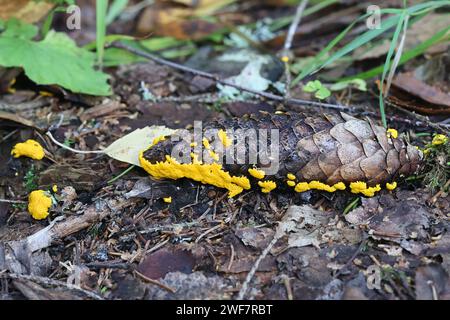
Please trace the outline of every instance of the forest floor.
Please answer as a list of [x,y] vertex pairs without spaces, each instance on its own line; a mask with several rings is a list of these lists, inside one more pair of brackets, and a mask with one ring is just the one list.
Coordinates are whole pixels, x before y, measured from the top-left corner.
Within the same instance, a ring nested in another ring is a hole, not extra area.
[[[284,102],[256,95],[242,99],[222,99],[216,81],[153,61],[140,62],[105,67],[104,71],[109,74],[113,95],[104,97],[72,93],[58,86],[40,86],[30,81],[22,72],[3,74],[0,85],[16,80],[0,97],[0,299],[32,299],[37,297],[51,299],[333,299],[450,299],[450,200],[447,183],[432,188],[420,177],[400,180],[394,191],[383,190],[369,198],[347,192],[330,193],[315,191],[300,193],[280,190],[265,194],[253,189],[228,199],[226,190],[188,180],[155,180],[141,169],[101,154],[76,153],[56,145],[45,132],[50,131],[54,139],[77,150],[100,150],[136,129],[156,124],[175,129],[188,127],[197,121],[232,118],[259,112],[302,112],[311,115],[342,111],[360,119],[370,117],[380,123],[377,76],[366,80],[367,91],[348,86],[322,101],[332,106],[352,106],[340,108]],[[404,63],[396,72],[385,108],[389,127],[408,135],[411,143],[421,148],[429,145],[435,133],[448,134],[449,94],[449,46],[447,41]],[[153,36],[183,39],[171,52],[190,52],[170,60],[226,78],[239,74],[254,56],[271,59],[263,71],[272,82],[288,83],[284,65],[276,55],[281,52],[289,23],[279,33],[246,49],[227,48],[234,37],[227,33],[220,44],[189,37],[187,26],[170,25],[170,31]],[[342,1],[301,19],[290,51],[293,70],[301,70],[303,59],[314,56],[347,26],[365,11],[365,1]],[[383,64],[389,47],[378,42],[375,50],[353,54],[321,71],[322,82],[329,83]],[[245,1],[228,13],[237,23],[253,23],[268,17],[274,19],[295,14],[297,5],[273,5],[273,1],[257,3]],[[47,219],[34,220],[27,209],[28,194],[34,189],[51,190],[54,184],[58,189],[52,192],[56,202]],[[33,138],[46,149],[46,157],[40,161],[10,156],[14,144]],[[119,20],[110,25],[110,33],[138,34],[151,29],[142,18],[133,25]],[[81,45],[95,39],[95,22],[84,21],[82,31],[67,33]],[[411,27],[408,39],[414,40],[417,29],[433,34],[439,30],[439,25],[424,18]],[[313,95],[294,85],[289,93],[290,98],[318,102]],[[239,53],[246,63],[221,63],[218,57],[225,52]],[[53,236],[49,243],[34,243],[32,238],[44,230]],[[84,15],[95,9],[90,1],[80,1]],[[396,7],[400,1],[380,1],[380,7]],[[280,234],[282,228],[293,221],[295,225],[291,231]],[[350,41],[364,31],[362,27],[350,35]],[[448,155],[444,155],[443,169],[448,171]],[[195,30],[212,33],[210,25]],[[164,56],[167,49],[153,52]],[[154,14],[164,15],[151,5]]]

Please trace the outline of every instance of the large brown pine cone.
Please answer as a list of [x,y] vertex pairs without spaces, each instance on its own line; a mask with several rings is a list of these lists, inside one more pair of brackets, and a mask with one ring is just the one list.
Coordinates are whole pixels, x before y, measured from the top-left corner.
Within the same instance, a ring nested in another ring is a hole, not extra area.
[[[288,173],[295,174],[297,182],[302,181],[308,182],[315,180],[331,185],[340,182],[348,183],[358,181],[366,182],[370,186],[380,183],[393,181],[398,175],[406,176],[414,173],[418,168],[422,159],[422,153],[415,147],[405,142],[403,138],[389,137],[385,129],[369,119],[366,122],[343,113],[311,116],[296,113],[274,114],[262,113],[257,115],[211,122],[202,128],[204,133],[209,129],[223,129],[234,143],[235,147],[224,148],[222,140],[216,134],[208,137],[210,148],[201,150],[204,162],[213,161],[210,156],[212,150],[223,160],[229,149],[247,151],[244,165],[223,161],[223,169],[233,175],[243,175],[250,177],[247,169],[256,167],[265,171],[274,163],[264,164],[259,159],[256,164],[249,163],[249,155],[261,154],[259,150],[245,143],[237,129],[268,129],[271,142],[275,141],[270,134],[270,129],[277,129],[279,133],[279,166],[278,171],[266,174],[264,179],[278,182],[285,181]],[[165,160],[167,155],[173,155],[174,148],[178,143],[177,154],[185,156],[195,152],[189,132],[182,132],[179,136],[187,141],[180,143],[168,137],[143,153],[143,157],[151,163]]]

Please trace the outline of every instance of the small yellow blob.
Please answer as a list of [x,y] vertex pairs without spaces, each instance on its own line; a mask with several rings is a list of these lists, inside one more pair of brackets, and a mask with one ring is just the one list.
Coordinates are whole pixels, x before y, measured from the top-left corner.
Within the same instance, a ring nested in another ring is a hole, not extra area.
[[53,93],[46,91],[39,91],[39,95],[45,97],[52,97],[54,96]]
[[210,149],[210,145],[209,141],[205,138],[203,138],[202,141],[203,144],[206,149]]
[[397,186],[397,182],[394,182],[390,183],[386,183],[386,189],[390,190],[390,191],[394,190]]
[[319,190],[330,192],[335,192],[336,190],[335,188],[326,184],[322,183],[318,181],[312,181],[308,183],[310,189],[314,189]]
[[49,214],[49,210],[52,204],[52,200],[50,196],[49,196],[42,190],[35,190],[30,193],[29,197],[28,210],[34,219],[39,220],[45,219]]
[[297,184],[294,190],[297,192],[304,192],[310,190],[309,185],[307,182],[301,182]]
[[164,197],[163,200],[165,203],[171,203],[172,201],[172,197]]
[[196,142],[192,142],[191,144],[190,142],[190,147],[196,147],[197,145],[197,143]]
[[342,182],[340,182],[333,185],[333,187],[337,190],[345,190],[346,188],[345,184]]
[[262,189],[260,190],[264,193],[268,193],[274,189],[275,189],[277,185],[276,184],[275,182],[268,180],[266,181],[259,181],[258,184]]
[[395,129],[389,128],[391,129],[387,129],[387,137],[390,138],[394,138],[394,139],[398,138],[398,131]]
[[445,135],[441,134],[436,134],[438,135],[435,135],[432,141],[432,145],[439,145],[447,143],[448,139]]
[[16,158],[23,156],[29,157],[36,160],[40,160],[44,158],[45,155],[43,147],[36,141],[31,139],[28,140],[22,143],[17,143],[13,148],[11,152],[12,155]]
[[276,112],[275,110],[275,114],[279,115],[283,115],[286,113],[280,110],[277,110]]
[[356,193],[354,194],[360,193],[368,197],[372,197],[376,194],[375,193],[381,190],[380,184],[378,184],[374,187],[367,187],[367,185],[365,182],[357,181],[358,182],[354,182],[350,183],[350,188],[352,193]]
[[296,176],[294,174],[290,173],[288,173],[287,176],[288,179],[291,180],[296,180]]
[[287,56],[282,56],[281,59],[281,61],[285,63],[289,62],[289,57]]
[[209,154],[213,160],[218,161],[219,161],[219,155],[214,152],[215,151],[209,150]]
[[228,147],[232,145],[232,139],[229,138],[224,130],[220,129],[218,133],[218,136],[220,140],[225,147]]
[[262,170],[257,169],[253,168],[249,168],[251,169],[248,169],[249,174],[257,179],[263,179],[265,176],[265,172]]
[[288,186],[293,187],[296,185],[295,181],[289,180],[286,182]]
[[153,146],[159,143],[160,142],[165,140],[165,136],[161,136],[154,138],[152,144]]
[[55,194],[58,190],[58,188],[56,184],[55,183],[52,187],[52,190]]
[[14,78],[9,82],[6,92],[7,90],[7,92],[12,94],[16,92],[16,89],[12,87],[16,82],[16,78]]

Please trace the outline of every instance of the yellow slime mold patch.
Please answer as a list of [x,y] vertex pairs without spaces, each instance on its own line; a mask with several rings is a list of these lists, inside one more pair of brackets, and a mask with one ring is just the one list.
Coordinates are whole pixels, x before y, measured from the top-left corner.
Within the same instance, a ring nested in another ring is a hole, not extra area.
[[182,164],[176,161],[177,160],[167,155],[166,156],[166,161],[162,162],[152,163],[143,157],[143,152],[142,150],[138,158],[143,169],[147,171],[151,175],[157,179],[164,178],[174,179],[187,178],[206,184],[208,184],[227,189],[229,193],[230,198],[240,193],[245,189],[250,189],[250,182],[248,178],[244,176],[232,176],[227,172],[223,170],[222,165],[218,163],[206,164],[195,163],[187,164]]
[[251,169],[248,169],[249,174],[257,179],[263,179],[265,176],[265,172],[262,170],[257,169],[253,168],[249,168]]

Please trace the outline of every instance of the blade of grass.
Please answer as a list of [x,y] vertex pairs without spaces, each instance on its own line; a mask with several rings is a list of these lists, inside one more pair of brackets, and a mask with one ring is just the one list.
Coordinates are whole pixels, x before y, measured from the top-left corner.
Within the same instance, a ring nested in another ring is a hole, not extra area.
[[[415,47],[403,53],[402,57],[401,57],[399,62],[399,66],[412,59],[424,53],[427,49],[436,44],[446,41],[450,41],[449,37],[445,37],[450,30],[450,26],[439,31],[429,38]],[[382,73],[384,68],[384,64],[379,66],[371,69],[352,76],[345,77],[340,79],[340,81],[346,81],[354,79],[361,79],[366,80],[376,76]]]
[[392,81],[393,78],[403,52],[406,36],[408,26],[409,16],[410,15],[406,15],[403,24],[403,29],[402,36],[399,43],[394,59],[390,68],[386,83],[385,97],[386,97],[389,91]]
[[97,0],[96,3],[96,39],[97,61],[98,65],[101,70],[103,62],[104,50],[106,31],[106,21],[105,21],[107,10],[108,4],[108,0]]
[[66,11],[66,7],[62,6],[58,6],[51,10],[51,11],[47,16],[42,25],[40,32],[43,38],[45,38],[51,27],[52,21],[53,23],[54,14],[57,12],[64,12]]
[[107,14],[105,20],[107,25],[111,24],[123,11],[126,7],[128,3],[128,0],[114,0],[110,6]]
[[417,14],[423,10],[423,12],[427,12],[433,9],[449,4],[450,1],[432,1],[423,3],[412,6],[406,9],[393,9],[389,8],[380,10],[380,13],[385,14],[395,14],[394,16],[390,17],[383,22],[381,29],[370,30],[361,35],[339,50],[323,63],[322,59],[333,47],[337,45],[356,23],[367,17],[373,13],[367,13],[357,19],[351,24],[334,39],[330,42],[328,46],[321,51],[315,58],[292,82],[291,86],[295,85],[306,76],[318,71],[325,66],[333,62],[369,41],[385,32],[391,28],[397,25],[399,19],[402,12],[406,10],[408,15]]
[[384,81],[387,73],[390,69],[392,56],[397,45],[399,35],[404,22],[407,15],[407,11],[405,9],[400,16],[395,30],[385,62],[381,80],[381,86],[379,96],[379,105],[382,123],[384,127],[387,127],[387,123],[386,118],[384,106],[384,98],[383,91]]
[[[354,21],[329,43],[314,59],[292,82],[291,86],[295,86],[298,82],[308,75],[319,70],[328,64],[332,63],[332,62],[364,44],[396,25],[399,18],[398,16],[393,16],[389,18],[383,23],[383,27],[380,29],[376,29],[370,30],[361,35],[339,50],[324,62],[324,58],[328,52],[330,52],[345,36],[355,25],[357,23],[368,17],[372,13],[367,13]],[[389,13],[398,12],[398,9],[383,9],[381,13]]]

